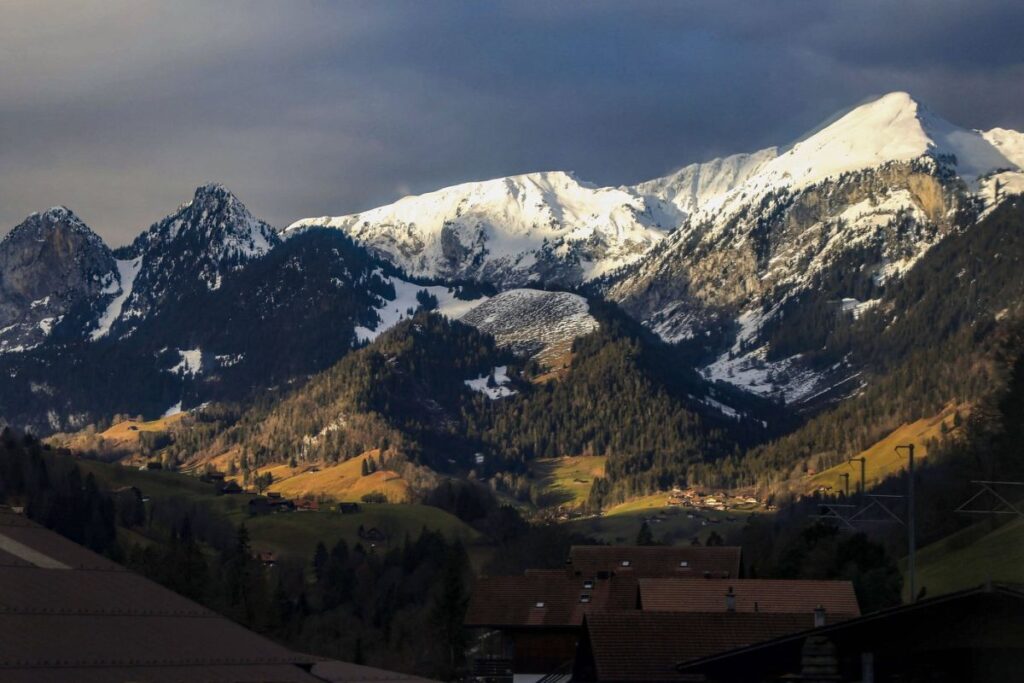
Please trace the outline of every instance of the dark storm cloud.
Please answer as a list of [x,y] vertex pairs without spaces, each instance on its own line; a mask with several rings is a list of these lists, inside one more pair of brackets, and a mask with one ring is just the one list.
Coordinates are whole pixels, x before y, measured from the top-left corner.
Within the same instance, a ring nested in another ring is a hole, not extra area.
[[30,212],[60,203],[69,205],[112,243],[122,243],[188,197],[194,185],[217,179],[235,190],[254,212],[280,227],[300,217],[351,212],[455,182],[546,169],[569,169],[600,184],[635,182],[693,161],[789,141],[837,110],[891,89],[909,90],[947,118],[964,125],[1024,127],[1024,52],[1018,47],[1024,16],[1019,2],[726,2],[308,3],[304,2],[5,3],[0,30],[0,232]]

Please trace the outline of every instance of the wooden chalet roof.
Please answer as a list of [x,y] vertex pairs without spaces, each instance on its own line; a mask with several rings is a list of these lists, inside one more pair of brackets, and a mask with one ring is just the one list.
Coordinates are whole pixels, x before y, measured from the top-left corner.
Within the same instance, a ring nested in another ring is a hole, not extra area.
[[464,624],[471,627],[575,627],[581,625],[584,614],[611,609],[636,609],[637,582],[630,577],[615,577],[604,579],[571,576],[561,570],[547,571],[531,571],[519,576],[485,577],[478,580],[472,594]]
[[851,581],[740,579],[725,581],[710,581],[702,579],[638,579],[641,609],[647,611],[686,612],[725,612],[727,603],[726,595],[731,589],[734,596],[735,612],[746,612],[811,614],[819,604],[825,608],[828,620],[860,616],[860,610]]
[[629,575],[639,578],[698,577],[721,578],[737,578],[741,570],[741,548],[736,546],[578,546],[571,547],[569,567],[575,572],[586,575],[602,572],[613,572],[617,575]]
[[[330,681],[397,681],[417,679],[366,667],[357,667],[296,653],[247,629],[24,518],[0,509],[0,680],[5,683],[143,681],[154,683],[189,681],[311,683]],[[319,677],[308,672],[318,664],[330,675]]]
[[649,683],[688,680],[688,676],[678,673],[677,666],[681,663],[807,629],[813,625],[813,614],[717,613],[713,614],[678,612],[611,611],[586,615],[584,633],[574,670],[574,680],[608,682],[643,681]]

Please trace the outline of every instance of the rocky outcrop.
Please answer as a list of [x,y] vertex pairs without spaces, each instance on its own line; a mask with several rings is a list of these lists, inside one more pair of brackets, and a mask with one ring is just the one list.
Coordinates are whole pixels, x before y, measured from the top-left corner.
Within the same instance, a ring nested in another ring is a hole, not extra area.
[[87,227],[75,214],[65,207],[55,207],[45,212],[33,214],[8,234],[0,244],[0,352],[16,352],[36,346],[48,337],[75,306],[90,306],[118,287],[118,274],[114,258],[102,239]]

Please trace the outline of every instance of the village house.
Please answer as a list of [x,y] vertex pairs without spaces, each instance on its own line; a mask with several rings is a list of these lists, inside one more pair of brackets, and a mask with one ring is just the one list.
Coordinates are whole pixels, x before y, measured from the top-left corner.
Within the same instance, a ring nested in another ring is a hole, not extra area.
[[[684,680],[674,667],[681,662],[811,628],[817,612],[830,614],[832,621],[854,619],[861,613],[850,581],[789,581],[740,578],[740,547],[664,546],[573,546],[564,569],[529,570],[518,576],[483,577],[476,583],[464,621],[472,644],[467,656],[473,680],[524,683],[561,680],[595,681],[618,680],[624,670],[613,663],[636,652],[644,661],[629,669],[636,672],[620,680]],[[681,638],[679,643],[665,641],[668,636]]]

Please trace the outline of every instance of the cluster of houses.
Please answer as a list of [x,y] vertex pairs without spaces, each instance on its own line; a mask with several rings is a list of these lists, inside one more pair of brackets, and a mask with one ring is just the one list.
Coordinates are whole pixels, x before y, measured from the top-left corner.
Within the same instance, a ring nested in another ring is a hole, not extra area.
[[701,510],[725,511],[731,509],[752,509],[758,505],[759,501],[754,496],[730,496],[724,492],[706,493],[698,489],[683,489],[675,488],[670,491],[667,501],[668,506],[679,506]]
[[[467,654],[470,680],[480,683],[629,683],[671,681],[786,681],[1001,680],[1024,650],[1024,594],[1005,587],[986,587],[862,616],[851,581],[742,579],[740,547],[574,546],[563,570],[528,570],[522,575],[483,577],[476,583],[465,619],[470,645]],[[957,623],[966,625],[957,640]]]

